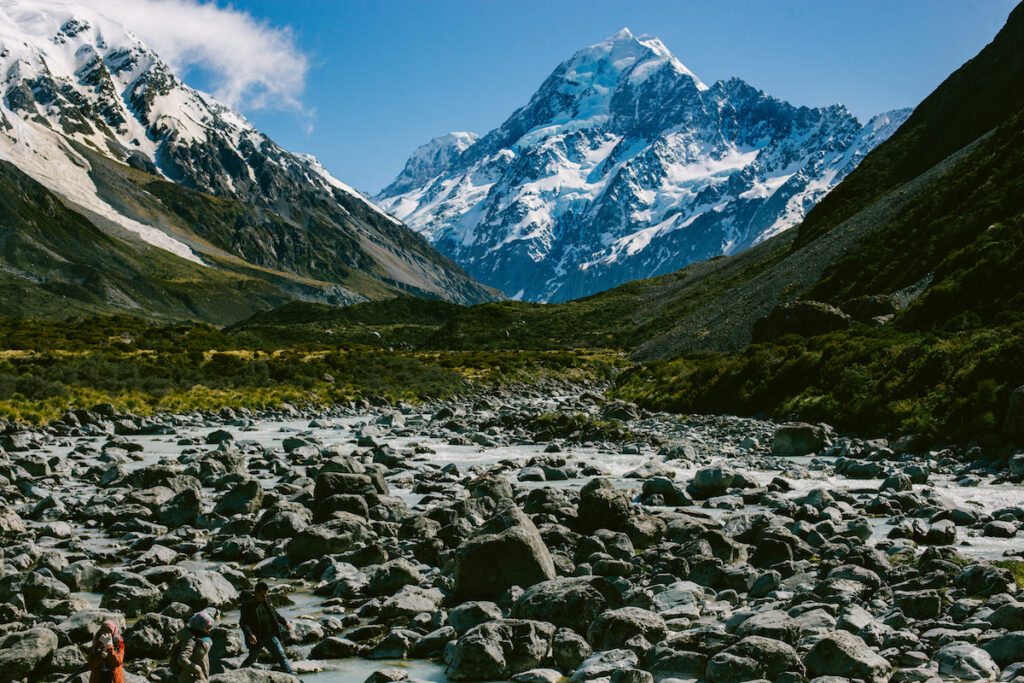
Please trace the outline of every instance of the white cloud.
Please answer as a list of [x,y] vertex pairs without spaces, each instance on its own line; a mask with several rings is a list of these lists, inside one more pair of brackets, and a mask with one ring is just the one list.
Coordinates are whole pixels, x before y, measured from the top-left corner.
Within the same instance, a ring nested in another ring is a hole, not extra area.
[[79,0],[125,25],[137,36],[151,47],[180,75],[191,68],[201,68],[210,79],[209,89],[218,99],[234,108],[243,109],[269,108],[294,110],[309,116],[301,102],[308,66],[308,59],[297,46],[291,29],[272,26],[236,9],[198,0]]

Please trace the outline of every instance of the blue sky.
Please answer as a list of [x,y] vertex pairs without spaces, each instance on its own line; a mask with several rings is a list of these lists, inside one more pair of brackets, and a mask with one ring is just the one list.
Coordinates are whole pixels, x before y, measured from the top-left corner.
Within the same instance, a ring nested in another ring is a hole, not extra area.
[[[307,66],[304,74],[293,75],[287,96],[243,97],[236,103],[252,122],[289,150],[313,153],[341,180],[369,193],[377,192],[399,172],[411,151],[431,138],[454,129],[486,133],[524,103],[555,66],[581,47],[597,42],[623,27],[660,37],[669,49],[706,83],[735,75],[784,100],[812,106],[843,102],[862,120],[882,110],[915,105],[957,67],[979,51],[995,35],[1015,3],[1011,0],[862,0],[857,2],[804,0],[678,0],[674,1],[538,0],[236,0],[218,3],[223,10],[248,13],[264,33],[277,36]],[[218,64],[199,60],[186,67],[185,79],[194,86],[215,91]],[[200,0],[170,0],[185,7]]]

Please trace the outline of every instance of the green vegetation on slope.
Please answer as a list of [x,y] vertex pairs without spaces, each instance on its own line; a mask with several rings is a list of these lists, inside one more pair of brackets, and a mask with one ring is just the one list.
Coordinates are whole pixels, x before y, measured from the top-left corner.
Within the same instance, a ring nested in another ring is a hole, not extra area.
[[329,405],[360,397],[377,396],[393,402],[442,398],[488,386],[553,379],[577,382],[608,381],[625,362],[619,355],[609,353],[486,351],[393,352],[364,346],[308,343],[285,347],[247,332],[239,337],[205,324],[158,326],[128,317],[98,317],[60,322],[0,319],[0,417],[39,423],[58,418],[68,408],[88,408],[98,402],[110,402],[123,411],[145,414],[155,412],[232,407],[270,408],[284,403]]
[[753,345],[739,353],[689,353],[667,361],[655,361],[621,374],[612,395],[649,408],[685,412],[760,414],[831,423],[842,429],[868,435],[914,433],[940,439],[969,440],[1000,431],[1010,393],[1024,377],[1024,322],[1012,326],[979,329],[947,336],[866,327],[810,338],[788,336],[773,342]]

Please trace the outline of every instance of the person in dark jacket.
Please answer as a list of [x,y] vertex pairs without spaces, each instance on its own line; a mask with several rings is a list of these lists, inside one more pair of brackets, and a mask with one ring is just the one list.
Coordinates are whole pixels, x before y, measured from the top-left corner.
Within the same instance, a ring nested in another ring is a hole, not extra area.
[[240,624],[249,653],[241,667],[248,667],[256,662],[260,653],[265,649],[269,649],[283,671],[290,674],[294,672],[288,660],[281,641],[282,629],[291,630],[291,626],[274,608],[267,599],[269,588],[265,582],[258,582],[252,591],[246,591],[242,596]]

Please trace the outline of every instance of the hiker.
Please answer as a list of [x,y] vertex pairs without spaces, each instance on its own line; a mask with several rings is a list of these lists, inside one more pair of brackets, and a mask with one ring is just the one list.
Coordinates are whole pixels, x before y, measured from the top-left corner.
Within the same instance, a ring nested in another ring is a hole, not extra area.
[[269,649],[283,671],[290,674],[294,672],[287,658],[281,639],[282,626],[290,632],[292,627],[274,608],[267,599],[269,588],[268,584],[261,581],[256,584],[253,590],[244,592],[242,598],[240,624],[249,653],[242,665],[243,669],[255,663],[264,648]]
[[181,630],[171,651],[170,667],[172,672],[177,673],[177,683],[193,683],[197,681],[208,681],[210,676],[210,663],[209,656],[212,645],[212,640],[210,636],[214,622],[212,617],[205,612],[198,612],[190,618],[187,628]]
[[124,683],[124,674],[123,665],[125,650],[124,641],[120,634],[118,625],[113,620],[105,620],[94,636],[88,659],[88,668],[90,672],[89,683]]

